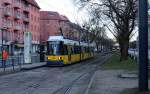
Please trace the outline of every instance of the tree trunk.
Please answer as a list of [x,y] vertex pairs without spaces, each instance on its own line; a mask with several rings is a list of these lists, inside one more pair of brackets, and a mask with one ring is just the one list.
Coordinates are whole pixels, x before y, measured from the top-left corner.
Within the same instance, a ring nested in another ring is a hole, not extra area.
[[96,43],[96,47],[97,51],[99,50],[98,43],[94,42]]
[[120,48],[120,61],[124,61],[128,59],[128,52],[129,44],[129,40],[123,40],[125,41],[121,41],[119,42]]

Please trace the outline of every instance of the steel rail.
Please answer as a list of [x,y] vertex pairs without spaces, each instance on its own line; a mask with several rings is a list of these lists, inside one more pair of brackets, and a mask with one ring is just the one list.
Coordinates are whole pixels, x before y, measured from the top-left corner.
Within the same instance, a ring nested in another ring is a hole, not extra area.
[[[94,67],[94,69],[92,69],[87,72],[87,71],[79,76],[69,84],[55,91],[55,92],[52,93],[52,94],[56,94],[60,92],[63,90],[64,93],[61,94],[70,94],[70,91],[71,91],[72,87],[75,85],[75,83],[77,83],[77,81],[79,81],[81,78],[84,77],[85,75],[88,75],[88,77],[90,77],[90,79],[91,79],[92,76],[94,75],[95,72],[97,71],[98,67],[99,66],[105,63],[106,60],[110,57],[110,55],[105,55],[105,56],[103,56],[103,58],[95,60],[94,62],[91,61],[91,62],[85,64],[85,65],[92,65],[98,62],[102,59],[101,63],[98,66]],[[82,66],[80,68],[82,68],[87,66]],[[76,69],[79,69],[79,68],[76,68]],[[86,91],[88,90],[86,89]],[[90,80],[89,81],[90,82]],[[91,62],[92,62],[92,63]],[[89,79],[89,78],[88,78]],[[88,87],[87,87],[88,88]],[[64,89],[64,90],[63,89]]]

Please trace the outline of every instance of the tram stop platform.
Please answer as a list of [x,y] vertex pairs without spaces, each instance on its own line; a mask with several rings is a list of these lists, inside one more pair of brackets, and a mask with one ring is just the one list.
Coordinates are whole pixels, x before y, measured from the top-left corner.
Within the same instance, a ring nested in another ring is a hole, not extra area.
[[0,67],[0,75],[9,74],[18,72],[28,70],[30,70],[43,67],[46,65],[46,62],[41,62],[37,63],[25,64],[20,65],[10,66],[8,66],[4,68],[5,67]]
[[36,63],[28,64],[24,64],[22,67],[21,65],[21,70],[29,70],[39,68],[46,66],[46,62],[41,62],[40,63]]

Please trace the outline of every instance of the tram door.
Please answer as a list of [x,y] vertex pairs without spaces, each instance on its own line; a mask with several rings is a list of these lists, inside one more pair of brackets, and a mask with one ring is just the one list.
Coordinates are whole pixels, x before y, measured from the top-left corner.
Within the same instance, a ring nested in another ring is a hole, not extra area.
[[84,47],[81,47],[82,52],[81,56],[82,55],[81,57],[83,61],[84,60],[84,56],[85,50],[84,52]]
[[71,62],[71,46],[68,46],[68,60],[70,64]]
[[81,46],[78,46],[78,54],[80,54],[80,62],[82,59],[82,53]]

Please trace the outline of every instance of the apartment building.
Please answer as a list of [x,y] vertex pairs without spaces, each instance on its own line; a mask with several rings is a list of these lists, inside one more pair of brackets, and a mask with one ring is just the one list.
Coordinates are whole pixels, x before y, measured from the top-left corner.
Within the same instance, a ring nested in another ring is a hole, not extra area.
[[46,42],[49,36],[60,35],[62,35],[62,32],[60,23],[63,22],[69,22],[68,18],[66,17],[61,17],[61,15],[59,13],[51,11],[40,11],[40,18],[41,30],[40,28],[41,34],[41,43],[42,43]]
[[[39,42],[40,38],[40,32],[39,34],[40,26],[40,16],[39,9],[40,9],[37,3],[33,0],[0,0],[0,29],[5,28],[3,34],[3,40],[4,45],[8,48],[10,52],[18,51],[19,50],[23,50],[23,44],[24,40],[23,35],[24,37],[24,32],[28,32],[27,31],[32,33],[32,40],[33,48],[33,52],[35,52],[38,47]],[[2,35],[2,33],[0,33],[1,37]],[[2,42],[2,41],[0,42],[1,44]],[[0,39],[1,40],[2,36]]]
[[59,14],[59,13],[51,11],[40,11],[40,19],[41,29],[40,27],[41,35],[41,43],[46,42],[49,36],[60,35],[61,35],[65,38],[75,40],[87,42],[88,38],[87,40],[88,36],[86,35],[92,35],[92,33],[90,33],[82,28],[77,24],[73,23],[70,21],[69,20],[66,16],[62,15]]

